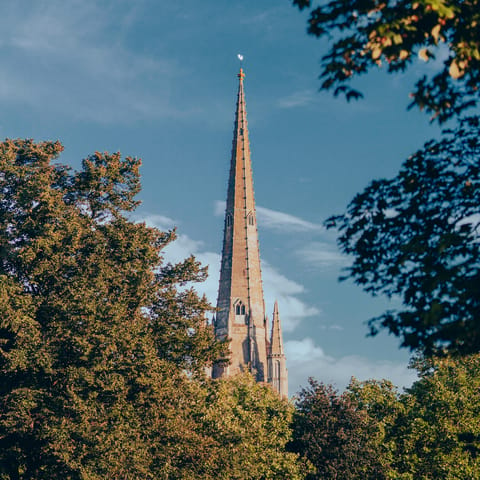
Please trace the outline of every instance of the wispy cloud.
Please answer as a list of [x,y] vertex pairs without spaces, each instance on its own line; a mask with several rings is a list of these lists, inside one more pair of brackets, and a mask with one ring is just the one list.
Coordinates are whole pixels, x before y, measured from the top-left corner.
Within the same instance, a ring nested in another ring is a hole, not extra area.
[[304,263],[318,267],[325,268],[342,266],[348,264],[348,258],[339,251],[335,243],[328,243],[319,241],[315,241],[307,244],[296,251],[296,254]]
[[323,330],[331,330],[342,331],[345,329],[342,326],[334,324],[330,324],[328,325],[320,325],[319,328]]
[[257,206],[256,210],[259,223],[262,227],[277,230],[285,231],[285,229],[289,229],[290,232],[298,232],[302,231],[319,232],[324,230],[323,226],[308,221],[290,214],[265,208],[263,207]]
[[311,109],[327,111],[332,115],[336,117],[343,117],[374,112],[378,110],[381,106],[364,99],[357,101],[348,102],[343,96],[335,97],[327,92],[312,88],[304,88],[289,93],[277,99],[276,106],[281,109]]
[[0,21],[0,46],[4,47],[0,80],[0,101],[17,103],[49,113],[100,123],[123,123],[140,118],[164,116],[177,116],[186,114],[170,104],[169,94],[173,80],[180,70],[175,60],[142,55],[128,49],[123,43],[121,25],[128,29],[128,22],[122,21],[130,16],[130,9],[125,3],[121,8],[111,9],[93,2],[62,2],[54,0],[50,2],[31,3],[27,9],[19,5],[10,8]]
[[313,377],[319,381],[334,384],[337,388],[342,389],[348,385],[352,376],[361,381],[369,379],[388,379],[399,387],[409,387],[417,377],[415,372],[407,368],[407,364],[385,360],[374,361],[358,355],[346,356],[338,358],[326,354],[322,348],[309,337],[299,340],[286,341],[285,348],[288,361],[290,394],[298,391],[301,387],[306,386],[309,377]]
[[278,107],[286,109],[293,108],[303,107],[313,103],[318,102],[318,92],[311,90],[302,90],[300,91],[296,91],[291,94],[281,98],[277,100]]

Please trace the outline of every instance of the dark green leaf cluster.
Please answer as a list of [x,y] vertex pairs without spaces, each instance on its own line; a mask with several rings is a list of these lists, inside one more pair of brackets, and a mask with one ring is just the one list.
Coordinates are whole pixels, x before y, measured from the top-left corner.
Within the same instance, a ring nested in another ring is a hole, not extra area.
[[403,309],[389,311],[369,322],[372,336],[382,327],[402,338],[402,345],[413,350],[419,350],[428,355],[445,351],[466,354],[480,351],[480,243],[479,239],[480,169],[478,161],[480,157],[480,121],[478,117],[470,117],[461,121],[458,129],[445,131],[442,141],[431,141],[404,163],[398,175],[394,179],[374,181],[349,204],[346,214],[328,219],[328,226],[337,226],[340,232],[339,243],[342,251],[354,257],[353,265],[348,268],[348,275],[370,293],[398,297],[402,300]]
[[311,8],[308,24],[308,34],[329,40],[331,50],[322,57],[322,89],[333,89],[335,95],[344,94],[348,100],[360,97],[361,93],[350,86],[350,80],[386,63],[388,72],[404,71],[413,63],[416,56],[426,62],[446,55],[446,59],[435,64],[433,77],[424,76],[419,79],[412,94],[412,104],[432,114],[432,120],[437,119],[440,123],[476,104],[479,96],[478,86],[480,79],[480,4],[478,0],[459,1],[453,0],[330,0],[316,7],[311,0],[292,0],[299,9]]
[[302,455],[307,470],[310,465],[314,467],[307,475],[306,479],[319,480],[339,479],[352,480],[379,480],[387,478],[388,464],[382,456],[377,431],[377,423],[359,404],[358,399],[348,391],[340,394],[331,386],[309,379],[309,386],[301,391],[297,399],[293,425],[293,439],[290,445],[291,450]]

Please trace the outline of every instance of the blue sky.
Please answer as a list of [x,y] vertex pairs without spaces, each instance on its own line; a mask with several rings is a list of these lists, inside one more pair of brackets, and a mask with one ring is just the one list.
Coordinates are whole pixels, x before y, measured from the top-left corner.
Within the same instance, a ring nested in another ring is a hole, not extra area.
[[414,374],[406,369],[409,353],[398,348],[399,341],[384,334],[367,339],[365,321],[387,308],[385,299],[373,299],[349,282],[337,283],[341,268],[348,264],[335,245],[335,235],[321,226],[327,216],[342,212],[350,199],[373,179],[394,175],[405,158],[438,132],[420,112],[406,110],[415,75],[431,66],[415,65],[411,74],[390,77],[380,72],[364,77],[358,83],[365,93],[365,100],[350,104],[318,90],[319,61],[326,44],[306,35],[306,14],[296,11],[288,0],[196,1],[17,1],[3,1],[0,22],[0,136],[13,138],[58,139],[66,146],[61,161],[78,167],[82,158],[95,151],[116,151],[143,158],[141,206],[136,216],[162,228],[178,227],[179,240],[167,250],[167,259],[176,260],[193,253],[210,268],[210,279],[201,287],[215,303],[223,223],[223,210],[231,148],[239,53],[244,54],[245,85],[267,311],[270,315],[277,297],[284,328],[291,394],[306,384],[308,376],[343,387],[352,375],[360,379],[387,377],[399,385],[409,385]]

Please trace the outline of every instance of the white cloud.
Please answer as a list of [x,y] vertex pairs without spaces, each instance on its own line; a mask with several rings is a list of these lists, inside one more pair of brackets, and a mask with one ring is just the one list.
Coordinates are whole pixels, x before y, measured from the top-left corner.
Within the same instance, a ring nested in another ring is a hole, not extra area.
[[286,228],[291,232],[301,232],[314,231],[319,232],[324,231],[324,226],[313,223],[287,213],[277,211],[258,206],[256,208],[259,225],[264,228],[269,228],[269,229],[285,231]]
[[348,258],[344,255],[340,253],[336,245],[331,243],[316,241],[307,244],[296,251],[296,255],[304,262],[309,265],[313,265],[324,268],[341,266],[348,263]]
[[[191,255],[195,256],[197,260],[201,262],[202,266],[208,266],[208,278],[200,284],[195,285],[196,290],[200,293],[205,294],[212,305],[216,304],[219,280],[219,269],[221,257],[218,253],[203,250],[204,242],[195,240],[177,230],[177,239],[167,246],[162,253],[165,262],[176,263],[180,262]],[[163,231],[170,230],[180,223],[166,216],[151,214],[146,214],[142,216],[134,216],[134,220],[140,222],[144,222],[148,225]]]
[[224,201],[216,200],[214,204],[214,215],[217,216],[224,216],[226,207],[226,202]]
[[149,226],[157,228],[162,231],[169,230],[180,224],[178,222],[166,216],[159,215],[155,214],[151,214],[145,215],[134,214],[132,217],[134,221],[139,222],[145,222]]
[[272,316],[274,302],[278,300],[280,318],[282,322],[282,327],[285,332],[293,331],[302,319],[306,317],[317,315],[321,313],[317,308],[307,305],[297,296],[305,291],[303,286],[287,278],[276,269],[264,261],[262,261],[262,272],[266,312],[271,320]]
[[408,369],[406,364],[384,360],[373,360],[357,355],[345,356],[337,358],[326,354],[322,348],[314,343],[312,339],[307,337],[301,340],[293,340],[285,342],[285,349],[289,374],[289,391],[292,396],[302,387],[306,386],[309,377],[313,377],[319,381],[333,384],[340,389],[344,389],[348,384],[352,376],[361,381],[372,379],[388,379],[399,387],[409,387],[417,377],[415,371]]
[[276,104],[281,108],[286,108],[284,109],[303,107],[310,104],[314,103],[319,100],[317,100],[318,93],[313,90],[301,90],[279,99]]

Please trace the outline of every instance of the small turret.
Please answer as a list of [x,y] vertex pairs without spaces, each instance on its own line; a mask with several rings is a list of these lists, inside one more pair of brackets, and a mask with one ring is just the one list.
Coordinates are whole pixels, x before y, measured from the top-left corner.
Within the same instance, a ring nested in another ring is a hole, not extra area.
[[275,300],[272,322],[271,336],[267,360],[268,366],[268,381],[273,387],[282,397],[287,398],[288,396],[288,372],[286,366],[286,358],[284,353],[282,329],[278,308],[278,302]]

